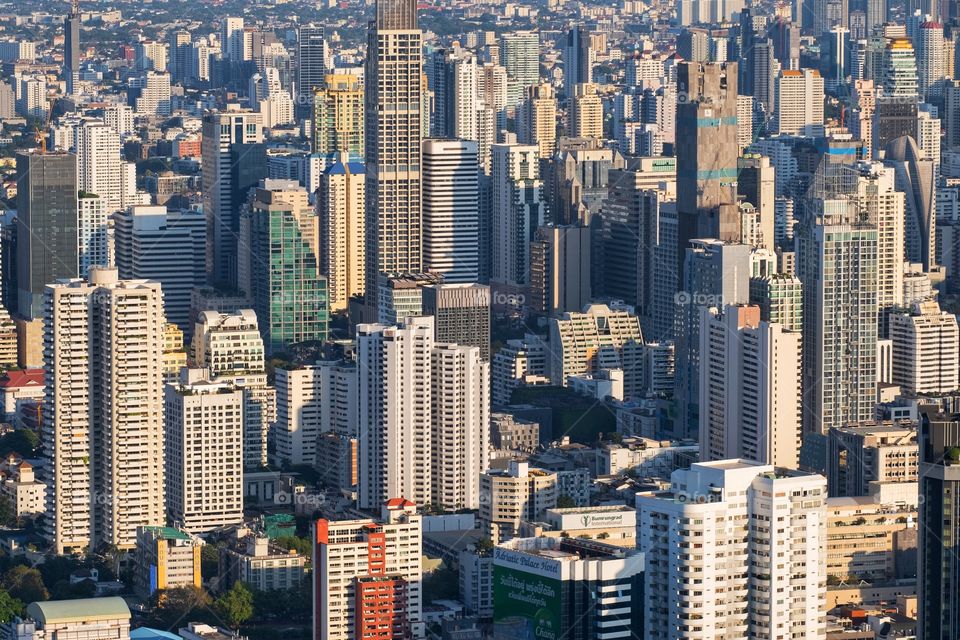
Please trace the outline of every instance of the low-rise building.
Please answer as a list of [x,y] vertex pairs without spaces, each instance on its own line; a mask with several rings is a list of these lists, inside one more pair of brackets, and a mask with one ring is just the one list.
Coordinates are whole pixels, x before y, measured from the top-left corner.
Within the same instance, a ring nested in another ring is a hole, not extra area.
[[148,597],[158,590],[188,586],[202,587],[201,556],[202,540],[174,527],[150,526],[138,528],[135,555],[135,588],[141,597]]
[[898,575],[898,567],[911,566],[915,570],[915,561],[904,563],[904,556],[916,556],[916,541],[917,511],[914,507],[890,505],[878,502],[874,496],[832,497],[826,500],[827,522],[827,577],[835,582],[846,581],[852,583],[862,580],[870,582],[912,577],[907,575]]
[[256,534],[252,534],[233,545],[221,550],[220,565],[220,589],[228,589],[238,580],[254,590],[265,591],[285,590],[300,584],[304,575],[305,558],[293,551],[288,551],[271,545],[268,538]]
[[33,465],[18,456],[11,454],[0,465],[0,478],[2,482],[0,486],[0,493],[9,499],[17,518],[35,516],[43,513],[45,509],[44,502],[46,485],[36,480]]
[[25,618],[15,618],[8,626],[10,640],[63,640],[67,639],[100,640],[114,639],[123,640],[130,638],[130,623],[131,613],[125,601],[119,597],[106,597],[69,600],[62,600],[30,603],[26,608]]
[[634,548],[636,544],[636,513],[634,509],[619,505],[547,509],[539,522],[524,523],[521,527],[521,537],[539,537],[593,539],[621,547]]

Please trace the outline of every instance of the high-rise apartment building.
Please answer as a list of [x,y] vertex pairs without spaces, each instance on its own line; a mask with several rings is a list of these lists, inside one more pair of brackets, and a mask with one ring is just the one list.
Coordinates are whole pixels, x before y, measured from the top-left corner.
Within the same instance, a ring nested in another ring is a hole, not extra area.
[[501,49],[500,62],[507,72],[507,106],[514,106],[524,94],[525,89],[539,82],[540,48],[539,33],[534,31],[522,31],[506,33],[501,36]]
[[17,241],[16,245],[17,309],[20,316],[30,319],[40,318],[43,314],[44,286],[61,280],[78,276],[78,193],[76,156],[64,153],[49,154],[17,154],[17,216],[15,220]]
[[477,282],[479,278],[479,253],[480,229],[478,145],[472,140],[425,139],[422,154],[423,168],[423,265],[425,270],[441,275],[448,282]]
[[202,129],[202,175],[203,209],[207,219],[207,237],[206,268],[209,282],[223,284],[236,284],[237,252],[241,203],[235,195],[231,178],[232,161],[231,150],[234,145],[248,145],[262,142],[261,114],[247,112],[225,112],[205,116]]
[[210,310],[200,313],[193,331],[193,352],[196,365],[209,371],[215,382],[228,381],[243,390],[244,397],[243,462],[245,468],[256,469],[267,465],[267,433],[275,418],[275,390],[268,386],[264,358],[264,344],[260,333],[256,314],[250,309],[242,309],[235,313],[222,313]]
[[327,168],[321,177],[316,206],[319,229],[318,247],[319,257],[318,266],[320,275],[327,279],[330,312],[346,311],[350,297],[363,295],[365,283],[365,202],[366,170],[362,163],[350,160],[347,151],[339,151],[336,156],[336,161]]
[[804,432],[824,433],[830,428],[873,419],[876,399],[878,304],[878,231],[875,225],[862,219],[854,199],[816,199],[808,203],[809,217],[798,226],[797,245],[797,274],[803,285],[803,346]]
[[127,103],[140,115],[169,116],[172,110],[171,99],[170,76],[166,73],[151,71],[146,71],[143,75],[131,78],[128,82]]
[[574,137],[582,138],[586,137],[603,138],[604,130],[603,126],[604,118],[603,105],[595,84],[588,83],[575,85],[570,108],[571,126],[571,132]]
[[529,245],[536,229],[546,221],[546,215],[542,181],[540,177],[540,157],[536,145],[498,144],[492,146],[492,156],[491,259],[491,281],[512,290],[519,291],[529,286]]
[[578,312],[593,299],[591,283],[593,233],[590,227],[579,225],[559,226],[550,224],[539,227],[530,246],[530,298],[528,305],[536,312],[551,315],[564,312]]
[[911,40],[902,37],[887,39],[882,58],[882,75],[877,79],[882,79],[882,94],[876,98],[872,131],[874,157],[878,157],[880,151],[884,150],[890,142],[902,136],[912,136],[916,134],[918,106],[918,77],[915,53]]
[[243,488],[244,392],[226,380],[212,381],[207,369],[183,369],[178,382],[166,385],[164,399],[165,432],[166,506],[170,520],[189,533],[202,534],[221,527],[243,523]]
[[439,50],[434,54],[433,71],[434,111],[431,117],[432,137],[480,141],[480,129],[478,104],[480,84],[478,80],[478,68],[475,55],[469,51],[456,46],[450,49]]
[[530,85],[524,91],[523,98],[517,108],[517,139],[522,144],[537,145],[540,159],[548,159],[552,157],[556,149],[557,137],[557,100],[552,85],[546,83]]
[[337,152],[346,152],[352,160],[361,160],[365,151],[364,136],[364,89],[361,79],[351,74],[329,74],[324,79],[323,88],[315,91],[313,95],[313,132],[312,149],[314,153],[325,155]]
[[798,468],[801,437],[800,331],[787,331],[782,325],[761,321],[759,307],[742,305],[717,308],[701,308],[700,335],[700,461],[742,458],[786,468]]
[[78,275],[82,278],[86,277],[91,266],[112,266],[112,256],[109,234],[108,216],[104,199],[97,195],[81,191],[78,195],[77,205],[78,265]]
[[487,498],[480,505],[480,524],[483,535],[496,544],[519,535],[521,522],[534,522],[543,517],[545,511],[556,507],[556,503],[558,496],[557,473],[531,467],[527,462],[510,461],[507,469],[488,469],[480,475],[480,489]]
[[324,361],[307,366],[280,367],[276,369],[277,420],[274,426],[277,460],[284,465],[317,465],[318,439],[323,434],[333,434],[355,440],[358,436],[358,369],[354,364],[336,361]]
[[176,324],[189,335],[194,328],[190,325],[190,307],[193,288],[205,285],[206,279],[204,259],[206,249],[206,219],[202,211],[170,211],[164,206],[138,205],[114,214],[114,230],[116,263],[121,279],[148,279],[162,284],[164,296],[164,307],[167,320]]
[[944,84],[947,78],[944,39],[944,26],[935,20],[930,20],[920,24],[916,38],[916,48],[918,79],[918,91],[920,96],[924,101],[932,103],[942,97]]
[[714,238],[736,242],[740,240],[739,215],[736,204],[737,158],[737,67],[735,63],[688,63],[678,65],[678,93],[687,98],[678,102],[676,124],[678,236],[678,271],[682,283],[685,255],[690,240],[696,238]]
[[87,282],[76,279],[46,286],[45,296],[44,331],[45,384],[43,450],[46,458],[47,518],[45,532],[57,553],[102,544],[133,548],[138,527],[165,523],[164,439],[162,389],[162,356],[164,316],[160,283],[138,280],[119,280],[116,269],[94,267]]
[[893,383],[899,385],[905,394],[946,393],[960,388],[960,329],[955,315],[942,310],[936,300],[927,300],[913,305],[909,311],[891,313],[889,320],[889,336],[893,343]]
[[[434,339],[434,320],[428,317],[410,318],[403,326],[357,325],[360,404],[359,478],[361,506],[374,505],[391,493],[416,496],[427,504],[443,502],[447,508],[477,507],[479,474],[485,467],[489,405],[489,365],[481,360],[479,348],[435,344]],[[459,414],[460,420],[452,431],[446,419]],[[434,495],[441,477],[446,484],[441,495]],[[434,454],[434,447],[441,447],[442,459]]]
[[422,36],[417,19],[417,4],[415,0],[379,0],[376,4],[376,19],[370,23],[365,73],[365,117],[366,203],[367,261],[365,295],[367,309],[376,309],[377,279],[383,272],[418,272],[422,270],[421,147],[424,103],[423,99]]
[[392,498],[381,503],[381,517],[356,520],[318,520],[314,525],[313,575],[315,600],[313,609],[314,640],[352,640],[357,637],[384,640],[395,638],[422,637],[422,576],[421,563],[422,521],[416,511],[417,505],[402,498]]
[[120,159],[120,135],[114,128],[99,120],[85,120],[73,130],[73,146],[77,159],[77,178],[79,190],[96,195],[103,199],[109,215],[121,209],[129,202],[125,177],[126,163]]
[[799,279],[790,273],[778,273],[750,279],[750,304],[758,306],[760,310],[760,319],[767,322],[779,324],[787,331],[802,331],[803,323],[803,286]]
[[866,496],[872,493],[871,488],[876,484],[886,485],[915,483],[918,478],[918,459],[917,432],[915,426],[908,424],[875,423],[854,425],[830,429],[827,435],[827,472],[830,496]]
[[816,69],[807,69],[802,71],[783,70],[777,75],[775,83],[774,130],[781,134],[810,135],[819,131],[824,123],[824,79]]
[[629,396],[641,393],[643,378],[642,355],[643,338],[638,318],[631,309],[614,305],[593,304],[584,308],[583,312],[568,312],[550,320],[550,376],[554,384],[567,387],[569,377],[596,374],[607,369],[622,369],[624,377],[624,394]]
[[[782,469],[744,460],[728,460],[693,464],[689,469],[673,471],[670,491],[640,493],[637,497],[637,548],[646,555],[644,637],[650,639],[738,638],[787,636],[802,628],[806,638],[826,638],[826,479],[819,475]],[[696,588],[688,588],[686,575],[697,575]],[[790,594],[780,599],[774,594]]]
[[422,314],[434,317],[435,339],[436,343],[454,343],[460,346],[473,346],[480,349],[481,357],[486,361],[490,360],[491,293],[489,286],[473,283],[446,283],[422,286]]

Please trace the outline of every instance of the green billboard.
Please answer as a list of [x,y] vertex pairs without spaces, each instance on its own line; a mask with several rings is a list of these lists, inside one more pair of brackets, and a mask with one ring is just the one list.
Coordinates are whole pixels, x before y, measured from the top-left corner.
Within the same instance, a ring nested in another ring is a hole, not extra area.
[[494,635],[497,640],[556,640],[561,637],[561,581],[525,571],[517,568],[494,563],[493,572]]

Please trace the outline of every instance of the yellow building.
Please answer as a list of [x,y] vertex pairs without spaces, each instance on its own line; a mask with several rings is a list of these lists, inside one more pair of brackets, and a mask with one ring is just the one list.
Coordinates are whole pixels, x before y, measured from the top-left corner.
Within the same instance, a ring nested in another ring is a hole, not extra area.
[[313,153],[328,154],[336,152],[346,152],[355,158],[362,158],[364,154],[364,94],[363,85],[359,77],[347,74],[330,74],[325,77],[325,88],[316,91],[314,95],[313,134]]
[[202,540],[173,527],[148,526],[138,528],[135,558],[135,584],[137,592],[144,597],[148,597],[158,590],[192,585],[198,588],[202,587],[201,568],[201,554]]
[[874,496],[856,497],[834,497],[826,500],[827,520],[827,577],[848,581],[860,579],[871,581],[879,579],[891,579],[897,577],[898,553],[915,554],[915,547],[911,552],[909,540],[915,539],[911,534],[916,531],[917,509],[907,506],[899,506],[878,502]]

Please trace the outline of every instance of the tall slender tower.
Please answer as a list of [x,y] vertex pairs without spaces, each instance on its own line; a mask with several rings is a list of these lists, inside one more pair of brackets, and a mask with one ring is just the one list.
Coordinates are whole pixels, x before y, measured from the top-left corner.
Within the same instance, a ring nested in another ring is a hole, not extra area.
[[736,204],[737,158],[737,69],[735,63],[703,63],[687,62],[678,66],[678,99],[676,125],[677,184],[679,224],[678,233],[678,264],[682,283],[683,263],[690,240],[697,238],[714,238],[738,243],[740,237],[739,214]]
[[376,309],[377,275],[382,272],[419,272],[421,268],[421,222],[422,58],[422,35],[417,22],[416,0],[379,0],[377,4],[375,21],[370,22],[365,78],[366,232],[366,307]]
[[64,21],[64,74],[66,82],[67,95],[74,95],[79,81],[80,57],[80,25],[81,21],[79,7],[79,0],[72,0],[70,12]]

